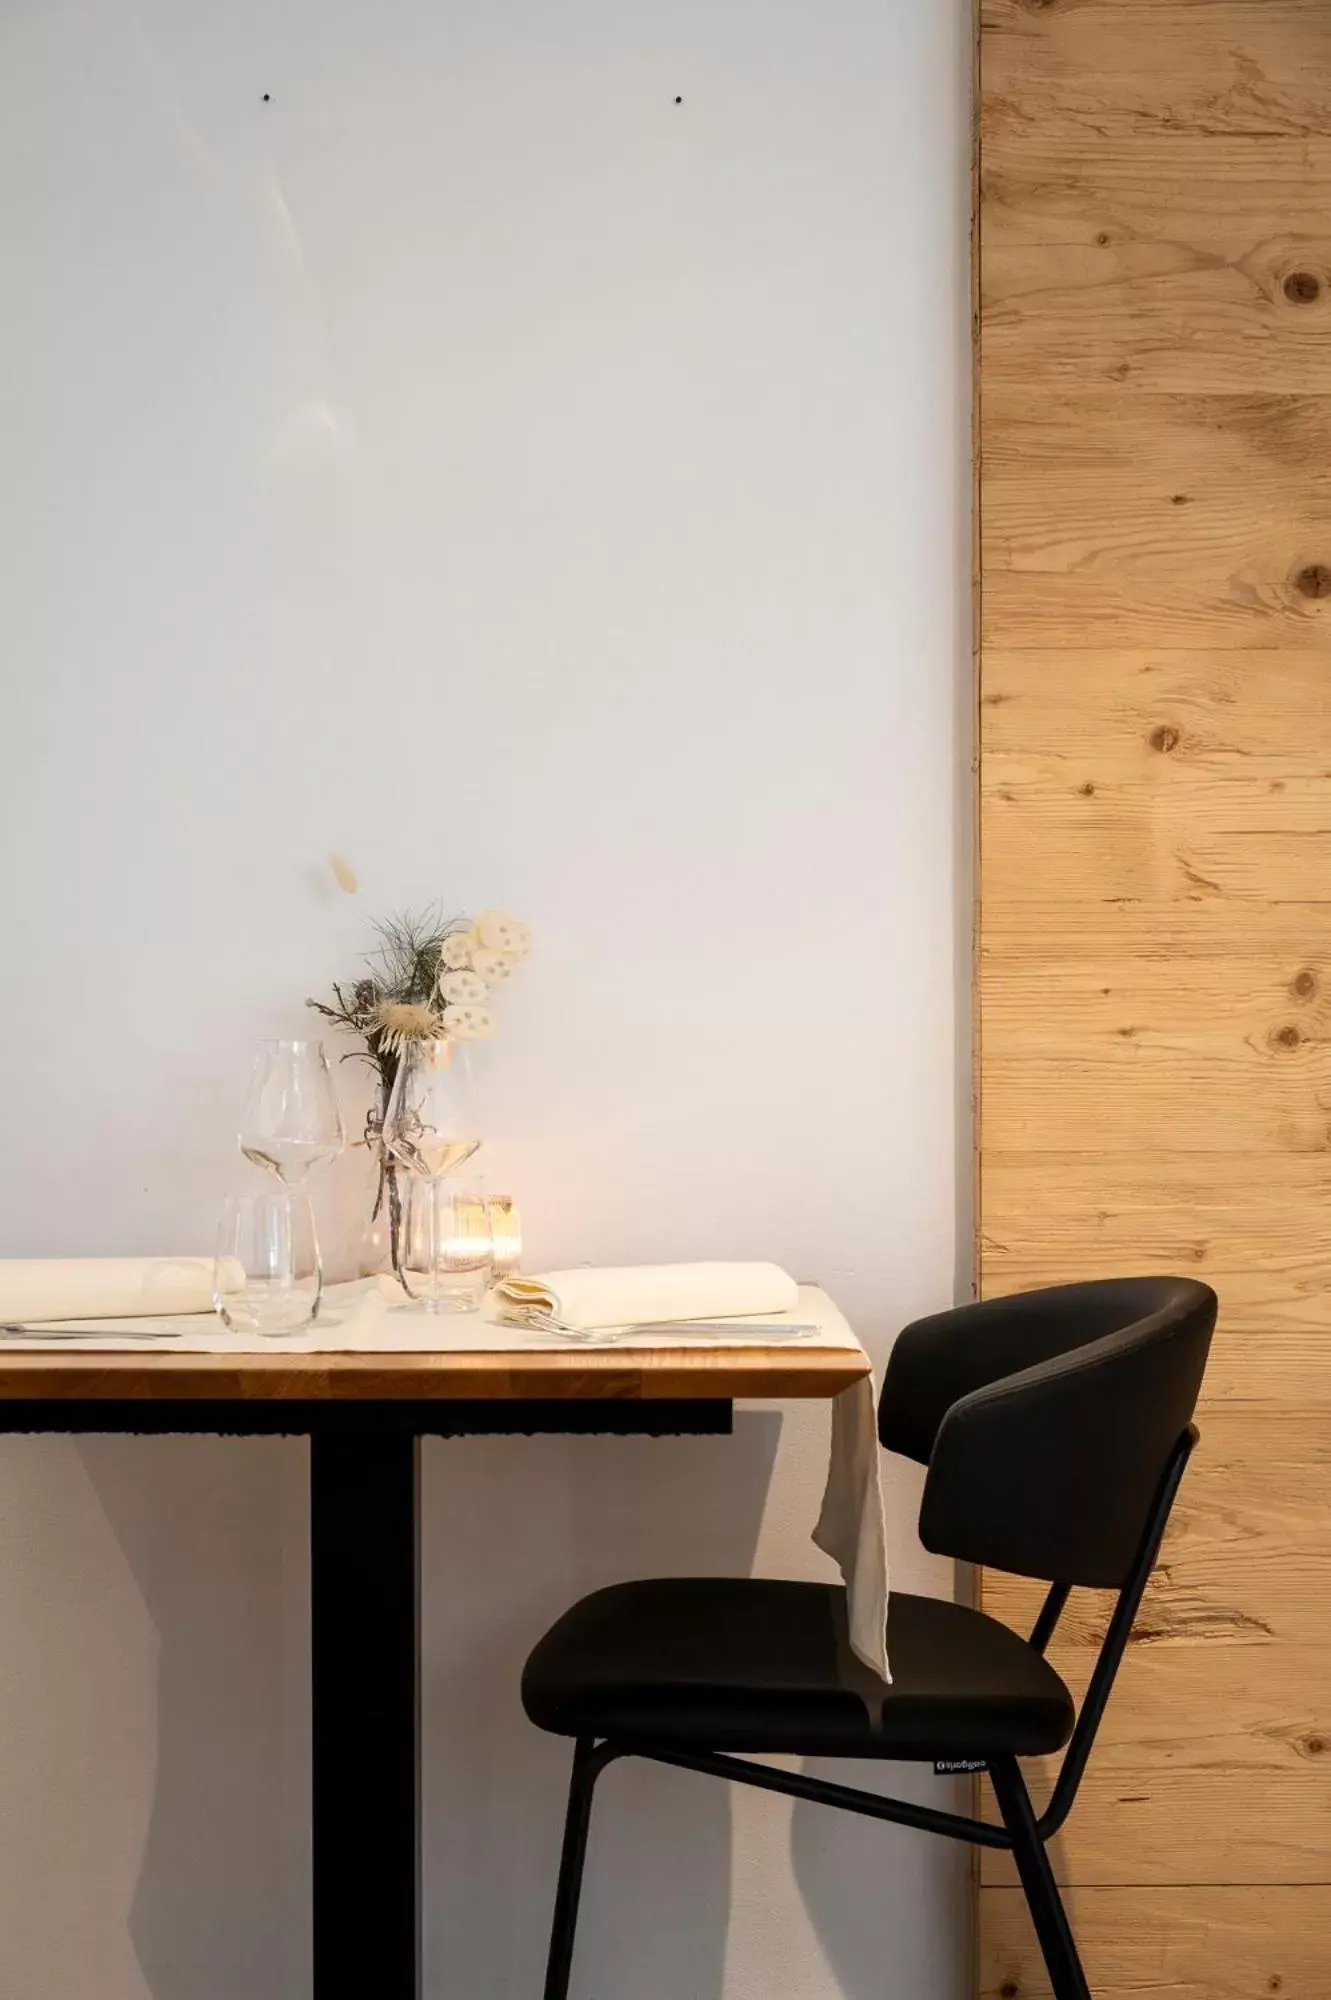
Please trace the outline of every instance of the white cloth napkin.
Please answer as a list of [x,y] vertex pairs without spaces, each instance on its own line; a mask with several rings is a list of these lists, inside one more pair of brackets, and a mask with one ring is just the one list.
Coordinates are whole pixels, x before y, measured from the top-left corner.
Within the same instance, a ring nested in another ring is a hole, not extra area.
[[875,1383],[870,1375],[841,1392],[833,1402],[829,1470],[820,1516],[812,1537],[815,1545],[836,1562],[846,1586],[850,1644],[856,1656],[885,1682],[890,1683],[886,1638],[889,1574],[881,1475],[881,1452],[877,1435]]
[[572,1269],[528,1277],[510,1276],[495,1289],[501,1306],[541,1310],[580,1332],[644,1323],[657,1324],[768,1313],[777,1316],[792,1313],[798,1295],[795,1281],[773,1263],[706,1263]]
[[37,1322],[88,1317],[117,1318],[150,1315],[178,1315],[208,1312],[212,1308],[214,1260],[210,1257],[181,1256],[148,1258],[0,1260],[0,1321]]

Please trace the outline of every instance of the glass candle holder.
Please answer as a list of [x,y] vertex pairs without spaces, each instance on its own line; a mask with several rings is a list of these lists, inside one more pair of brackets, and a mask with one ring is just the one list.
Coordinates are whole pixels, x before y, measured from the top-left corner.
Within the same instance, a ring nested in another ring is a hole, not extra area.
[[484,1196],[461,1190],[442,1180],[410,1176],[405,1185],[398,1275],[409,1297],[435,1312],[468,1312],[478,1309],[488,1289],[493,1269],[492,1232]]
[[493,1273],[496,1281],[520,1269],[522,1254],[522,1240],[520,1219],[516,1203],[509,1195],[488,1195],[485,1202],[491,1230],[493,1256],[492,1261]]

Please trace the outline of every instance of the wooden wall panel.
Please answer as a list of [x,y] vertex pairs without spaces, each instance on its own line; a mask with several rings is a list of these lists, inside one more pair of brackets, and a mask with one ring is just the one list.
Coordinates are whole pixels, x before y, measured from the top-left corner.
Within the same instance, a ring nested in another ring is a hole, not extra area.
[[[1326,1991],[1326,1966],[1331,1960],[1331,1904],[1323,1888],[1187,1888],[1170,1889],[1091,1889],[1072,1894],[1072,1913],[1094,1995],[1131,1994],[1134,2000],[1320,2000]],[[985,1935],[981,1955],[982,2000],[1043,2000],[1051,1992],[1016,1889],[987,1891]]]
[[[1325,1998],[1331,1982],[1331,1608],[1325,1587],[1331,1501],[1331,10],[1323,0],[981,0],[978,404],[980,593],[979,1272],[986,1293],[1134,1269],[1195,1271],[1217,1286],[1223,1305],[1195,1459],[1079,1804],[1055,1851],[1098,2000]],[[986,1999],[1048,1993],[1010,1868],[988,1855],[981,1872],[981,1986]],[[1075,1689],[1084,1684],[1107,1605],[1085,1593],[1074,1604],[1054,1656]],[[985,1578],[988,1608],[1028,1627],[1038,1592],[1022,1582]]]
[[[1308,139],[1328,129],[1326,83],[1331,66],[1331,14],[1315,0],[982,0],[985,136],[1006,142],[1041,134],[1060,138],[1073,158],[1079,145],[1122,138],[1184,133],[1197,140],[1225,134]],[[1000,170],[1006,157],[993,147],[987,167]]]

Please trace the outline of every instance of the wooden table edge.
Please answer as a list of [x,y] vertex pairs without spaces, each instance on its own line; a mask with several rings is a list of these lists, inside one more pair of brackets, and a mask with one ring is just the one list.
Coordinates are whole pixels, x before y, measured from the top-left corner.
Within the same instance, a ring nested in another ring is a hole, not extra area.
[[659,1350],[630,1357],[623,1352],[554,1351],[457,1354],[179,1354],[22,1352],[0,1356],[0,1402],[210,1400],[216,1401],[291,1400],[316,1401],[586,1399],[831,1399],[871,1372],[866,1356],[854,1350],[746,1346]]

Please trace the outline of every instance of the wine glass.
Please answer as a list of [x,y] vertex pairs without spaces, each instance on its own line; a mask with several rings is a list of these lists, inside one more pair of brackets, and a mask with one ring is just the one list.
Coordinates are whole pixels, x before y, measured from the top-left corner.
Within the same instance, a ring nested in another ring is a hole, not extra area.
[[412,1174],[433,1182],[455,1171],[476,1152],[481,1142],[477,1132],[470,1074],[459,1044],[447,1037],[409,1042],[402,1053],[384,1122],[383,1137],[389,1152]]
[[476,1310],[483,1301],[492,1274],[493,1260],[492,1230],[485,1197],[477,1192],[460,1190],[440,1179],[412,1176],[405,1194],[398,1274],[406,1294],[432,1312],[467,1312]]
[[336,1158],[344,1150],[345,1134],[322,1041],[279,1040],[263,1042],[256,1057],[238,1142],[245,1157],[293,1188],[302,1183],[316,1168]]
[[214,1284],[214,1306],[230,1330],[274,1337],[294,1333],[310,1325],[318,1314],[322,1285],[320,1252],[309,1196],[280,1187],[228,1198],[218,1234]]

